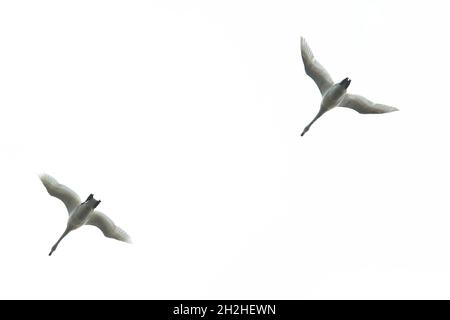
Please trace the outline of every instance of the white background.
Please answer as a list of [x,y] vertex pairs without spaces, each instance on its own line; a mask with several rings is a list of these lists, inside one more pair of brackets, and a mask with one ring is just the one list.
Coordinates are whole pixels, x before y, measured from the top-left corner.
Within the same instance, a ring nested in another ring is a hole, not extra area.
[[[146,299],[249,298],[253,299],[376,298],[450,298],[450,273],[449,134],[448,76],[450,55],[448,7],[444,1],[147,1],[88,1],[4,1],[0,3],[0,253],[0,298],[131,298]],[[302,139],[300,133],[318,110],[321,95],[312,80],[305,75],[300,55],[300,37],[305,36],[315,55],[337,82],[348,76],[353,80],[349,91],[398,108],[399,112],[382,115],[361,115],[349,109],[336,109],[323,116]],[[67,217],[63,203],[47,194],[36,174],[46,172],[78,192],[83,200],[91,191],[102,202],[99,208],[132,236],[133,246],[106,238],[94,227],[84,227],[67,236],[51,258],[46,255],[64,229]]]

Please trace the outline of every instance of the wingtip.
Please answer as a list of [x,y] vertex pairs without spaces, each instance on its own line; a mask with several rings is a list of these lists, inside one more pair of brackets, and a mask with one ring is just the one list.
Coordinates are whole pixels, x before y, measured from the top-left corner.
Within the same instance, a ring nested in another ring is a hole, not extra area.
[[49,182],[50,178],[50,176],[48,174],[44,173],[39,173],[38,176],[41,181],[41,182],[46,183],[44,182]]
[[306,43],[307,44],[306,40],[302,35],[301,38],[301,47],[305,47]]
[[117,239],[121,241],[126,243],[131,244],[133,243],[131,238],[127,232],[126,232],[122,229],[118,228],[118,230],[120,235]]
[[301,46],[300,46],[302,58],[305,60],[305,59],[312,60],[314,57],[313,53],[306,40],[304,37],[301,37]]
[[395,107],[390,107],[390,108],[387,112],[387,113],[399,111],[399,109]]
[[133,244],[133,240],[132,242],[131,238],[129,238],[124,241],[129,244]]
[[57,183],[55,179],[51,176],[49,174],[43,173],[39,173],[38,176],[41,182],[45,185]]

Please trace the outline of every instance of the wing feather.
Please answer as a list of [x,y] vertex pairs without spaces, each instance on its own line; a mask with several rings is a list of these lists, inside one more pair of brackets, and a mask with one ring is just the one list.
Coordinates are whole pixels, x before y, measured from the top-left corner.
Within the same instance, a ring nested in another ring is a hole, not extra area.
[[100,211],[94,211],[90,218],[86,224],[95,226],[99,228],[103,233],[107,237],[126,242],[131,243],[131,240],[128,234],[123,230],[114,224],[112,220]]
[[55,179],[51,176],[47,174],[42,174],[39,176],[41,181],[50,195],[57,198],[62,201],[65,205],[69,214],[78,206],[80,205],[81,201],[78,195],[72,190],[66,186],[60,183]]
[[362,114],[379,114],[391,112],[399,110],[397,108],[381,104],[374,103],[362,96],[350,94],[346,94],[343,100],[338,106],[343,107],[350,108]]
[[323,97],[325,93],[334,83],[331,77],[327,71],[315,58],[312,52],[305,39],[302,36],[301,41],[301,52],[302,58],[304,65],[306,74],[311,77],[319,88],[319,89]]

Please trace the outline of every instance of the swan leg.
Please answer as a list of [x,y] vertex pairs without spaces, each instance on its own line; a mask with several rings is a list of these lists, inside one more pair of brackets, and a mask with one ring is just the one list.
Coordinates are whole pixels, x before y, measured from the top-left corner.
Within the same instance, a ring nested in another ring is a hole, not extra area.
[[50,251],[49,256],[51,256],[53,252],[54,252],[61,241],[71,230],[67,229],[66,229],[62,235],[58,240],[53,246]]

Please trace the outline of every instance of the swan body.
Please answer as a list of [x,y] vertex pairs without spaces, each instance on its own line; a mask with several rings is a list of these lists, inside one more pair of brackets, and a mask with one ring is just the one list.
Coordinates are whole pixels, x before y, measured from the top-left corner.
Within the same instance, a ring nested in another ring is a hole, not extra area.
[[131,242],[131,240],[127,233],[115,225],[111,219],[99,211],[95,210],[101,201],[95,199],[93,194],[90,194],[86,200],[82,202],[76,193],[65,185],[58,183],[58,181],[49,175],[45,174],[39,176],[41,181],[50,195],[59,199],[64,203],[69,214],[66,228],[64,232],[52,248],[49,254],[50,256],[54,252],[63,238],[72,231],[75,230],[84,225],[92,225],[98,227],[103,233],[107,237],[113,238],[120,241]]

